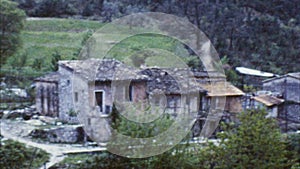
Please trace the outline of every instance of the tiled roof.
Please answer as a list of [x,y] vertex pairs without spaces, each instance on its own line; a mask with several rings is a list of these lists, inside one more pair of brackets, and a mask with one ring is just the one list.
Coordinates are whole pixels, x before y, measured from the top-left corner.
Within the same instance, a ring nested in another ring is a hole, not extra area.
[[231,84],[231,83],[223,81],[224,82],[218,81],[220,82],[204,83],[199,83],[199,86],[208,91],[207,95],[211,97],[218,96],[240,96],[244,95],[244,92],[239,89]]
[[276,97],[268,95],[258,95],[260,96],[251,97],[255,100],[264,104],[269,107],[274,105],[278,105],[284,102],[284,100],[282,99],[280,99]]
[[68,69],[74,73],[90,81],[101,81],[124,80],[140,80],[147,81],[147,92],[150,93],[156,90],[160,90],[167,94],[180,94],[194,92],[208,92],[208,96],[239,96],[245,94],[240,90],[231,84],[225,81],[225,75],[221,73],[217,72],[194,71],[187,68],[145,68],[142,70],[131,67],[126,65],[119,61],[112,59],[89,59],[87,60],[78,60],[60,61],[59,65]]
[[90,81],[102,81],[123,80],[146,80],[147,78],[148,77],[138,74],[138,70],[126,65],[121,62],[114,59],[89,59],[87,60],[65,61],[60,61],[59,64],[64,67],[67,68],[85,79],[89,80]]

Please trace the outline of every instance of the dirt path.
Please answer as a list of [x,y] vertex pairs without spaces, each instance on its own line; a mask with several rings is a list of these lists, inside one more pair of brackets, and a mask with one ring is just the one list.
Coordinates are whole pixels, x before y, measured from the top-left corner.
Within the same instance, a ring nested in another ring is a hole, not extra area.
[[[1,134],[6,138],[10,139],[26,144],[26,145],[42,149],[50,154],[50,158],[48,163],[46,164],[46,168],[48,168],[61,161],[66,157],[66,154],[73,153],[78,153],[94,151],[103,151],[106,149],[102,147],[86,147],[77,145],[77,146],[69,144],[56,144],[38,143],[28,138],[24,138],[34,127],[31,126],[20,122],[16,122],[7,120],[2,120],[0,128],[1,130]],[[40,168],[44,169],[44,166]]]

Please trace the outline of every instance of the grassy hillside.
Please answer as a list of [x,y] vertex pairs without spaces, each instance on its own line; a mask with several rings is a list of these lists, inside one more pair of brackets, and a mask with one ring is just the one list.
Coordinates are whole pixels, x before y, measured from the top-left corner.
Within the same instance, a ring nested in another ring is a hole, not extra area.
[[62,59],[76,59],[79,52],[84,42],[90,35],[94,31],[104,25],[95,21],[87,21],[67,19],[44,19],[40,20],[26,20],[25,28],[21,34],[21,38],[23,42],[23,47],[19,50],[17,54],[13,56],[8,59],[4,69],[8,69],[12,71],[17,68],[21,69],[29,74],[33,72],[42,74],[43,73],[51,70],[51,61],[54,55],[60,55]]
[[[79,53],[87,40],[97,29],[101,28],[104,24],[96,21],[79,20],[69,19],[28,19],[25,24],[25,28],[22,32],[21,36],[23,43],[23,47],[18,51],[16,55],[10,57],[2,68],[1,73],[6,75],[27,77],[35,77],[51,71],[53,66],[53,58],[58,55],[61,60],[77,59]],[[184,56],[190,56],[182,44],[171,38],[157,35],[139,35],[128,38],[115,46],[109,53],[108,57],[124,61],[132,65],[138,64],[131,61],[136,60],[143,59],[151,65],[155,65],[155,62],[160,63],[166,63],[166,57],[170,55],[166,51],[179,55]],[[147,52],[142,51],[148,48],[156,49],[155,48],[161,49],[165,51]],[[117,36],[113,34],[104,34],[101,38],[105,41],[105,37]],[[152,55],[156,55],[155,59],[147,57],[145,53]],[[192,59],[192,57],[187,58],[183,57],[184,61]],[[175,61],[174,64],[179,62],[183,61]],[[168,65],[173,65],[170,61]]]

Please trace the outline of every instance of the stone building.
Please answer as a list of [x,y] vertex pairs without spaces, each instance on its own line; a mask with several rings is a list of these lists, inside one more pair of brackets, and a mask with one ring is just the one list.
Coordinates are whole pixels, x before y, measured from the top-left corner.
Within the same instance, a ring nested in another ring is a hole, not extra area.
[[[263,81],[263,88],[264,90],[279,94],[281,98],[285,100],[282,111],[280,111],[278,116],[282,119],[288,123],[296,123],[300,124],[300,72],[296,73],[288,73],[288,74],[273,78],[269,79]],[[290,124],[285,124],[288,125]]]
[[192,73],[189,69],[175,69],[153,68],[146,68],[139,73],[148,76],[147,84],[147,88],[146,92],[150,100],[152,100],[151,96],[155,96],[155,92],[161,93],[164,95],[153,101],[154,102],[160,103],[160,106],[164,106],[169,113],[172,114],[176,113],[182,109],[186,110],[190,112],[198,112],[200,107],[199,106],[200,99],[206,94],[206,90],[202,89],[195,80],[191,79]]
[[[241,111],[241,97],[244,93],[240,90],[229,83],[225,81],[225,76],[216,72],[207,72],[191,70],[187,68],[147,68],[139,69],[133,68],[113,59],[90,59],[86,60],[77,60],[59,61],[59,72],[52,73],[36,80],[37,92],[36,104],[38,109],[46,115],[56,116],[61,120],[70,123],[82,123],[85,127],[85,131],[93,138],[102,138],[96,142],[106,142],[109,138],[111,134],[110,127],[110,119],[109,115],[115,105],[121,111],[133,102],[141,104],[142,109],[149,104],[160,107],[162,111],[176,116],[180,112],[193,112],[198,114],[198,119],[195,115],[195,122],[194,130],[198,130],[194,136],[200,136],[200,129],[207,128],[203,131],[201,136],[209,136],[211,133],[210,128],[218,125],[219,121],[218,119],[226,113],[236,113]],[[42,105],[51,105],[51,108],[46,108]],[[205,120],[209,114],[211,120]],[[54,94],[48,97],[49,92]],[[44,87],[48,88],[46,93]],[[93,130],[97,127],[97,131]]]
[[289,73],[285,75],[269,79],[263,81],[263,89],[267,91],[276,92],[281,94],[283,99],[287,101],[295,102],[296,103],[300,103],[300,72],[296,73]]
[[109,59],[105,59],[101,60],[97,59],[88,59],[90,60],[78,61],[59,61],[59,71],[60,75],[59,86],[59,118],[65,121],[77,123],[80,121],[76,121],[78,112],[87,112],[91,109],[95,109],[100,115],[107,116],[112,110],[114,101],[130,101],[137,102],[146,99],[146,82],[147,78],[145,76],[137,74],[137,70],[125,65],[118,61]]
[[60,76],[58,72],[54,72],[35,79],[35,83],[36,97],[35,99],[37,112],[43,115],[47,116],[56,117],[58,116],[59,108],[58,86],[58,83]]
[[271,95],[259,95],[251,97],[251,108],[257,109],[262,108],[268,108],[266,109],[268,113],[267,117],[278,118],[278,113],[282,111],[283,109],[282,102],[283,104],[284,100]]
[[205,127],[208,125],[213,126],[218,126],[219,122],[218,120],[208,122],[207,118],[208,119],[219,119],[227,121],[236,121],[236,115],[242,111],[242,97],[244,94],[242,91],[228,82],[226,82],[226,78],[224,74],[217,72],[209,72],[199,71],[193,70],[196,80],[198,84],[202,89],[206,90],[206,94],[202,97],[199,103],[199,115],[198,119],[195,124],[195,126],[199,126],[200,129],[203,130],[201,136],[208,136],[212,134],[210,130],[205,131],[205,129],[209,129],[209,127]]

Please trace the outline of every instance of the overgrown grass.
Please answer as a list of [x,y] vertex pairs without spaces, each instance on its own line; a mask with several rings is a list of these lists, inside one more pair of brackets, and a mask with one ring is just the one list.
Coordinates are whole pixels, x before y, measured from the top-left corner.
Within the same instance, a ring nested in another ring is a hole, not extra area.
[[[25,29],[21,32],[21,38],[23,45],[21,49],[13,56],[9,57],[5,65],[3,65],[3,69],[10,70],[15,70],[17,67],[26,68],[25,74],[31,74],[32,72],[36,72],[31,75],[35,77],[50,71],[51,71],[51,61],[54,54],[58,53],[61,57],[62,60],[71,59],[77,59],[78,54],[83,46],[85,40],[95,31],[103,26],[103,24],[95,21],[80,20],[68,19],[44,19],[40,20],[30,20],[26,21],[25,25]],[[38,61],[40,61],[40,66],[33,65]],[[21,61],[19,61],[21,57],[26,57]],[[34,71],[28,70],[30,69]]]
[[[23,43],[23,47],[15,55],[8,58],[6,65],[2,67],[6,69],[14,69],[19,66],[16,64],[21,55],[26,55],[24,61],[19,61],[21,65],[20,67],[26,67],[34,69],[34,72],[39,72],[43,73],[51,71],[51,61],[56,52],[60,55],[62,60],[66,60],[77,59],[80,52],[86,41],[91,34],[104,25],[105,24],[95,21],[67,19],[58,19],[48,18],[50,19],[34,20],[30,20],[26,21],[25,28],[22,32],[21,37]],[[166,36],[149,34],[145,34],[141,35],[133,36],[122,41],[114,46],[107,56],[109,58],[114,58],[125,62],[131,64],[134,57],[143,58],[145,53],[140,52],[149,49],[153,50],[158,49],[170,52],[176,55],[179,55],[186,60],[184,57],[189,56],[188,52],[184,49],[183,45],[176,40]],[[152,58],[155,54],[155,59],[144,58],[153,67],[153,62],[166,63],[166,52],[159,52],[152,53],[147,52]],[[100,35],[103,41],[108,41],[118,36],[113,32]],[[40,62],[40,66],[34,65]],[[28,72],[32,72],[29,69]]]
[[29,20],[26,22],[25,29],[26,31],[30,31],[57,32],[81,32],[89,30],[96,30],[105,25],[97,21],[80,20],[70,19],[64,19],[48,18],[50,19],[34,20]]
[[62,60],[66,60],[77,59],[79,53],[84,43],[92,33],[103,26],[103,24],[95,21],[67,19],[60,19],[50,18],[52,19],[32,20],[26,21],[24,29],[21,34],[21,38],[23,45],[16,54],[8,58],[5,65],[1,65],[0,75],[7,77],[7,85],[16,85],[23,88],[22,86],[28,87],[32,82],[33,79],[46,73],[52,71],[52,60],[57,53]]

